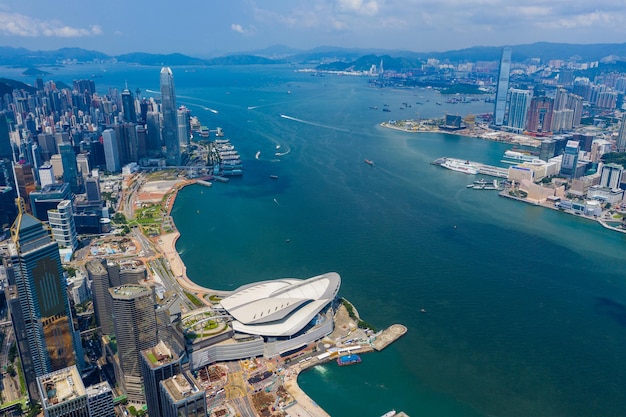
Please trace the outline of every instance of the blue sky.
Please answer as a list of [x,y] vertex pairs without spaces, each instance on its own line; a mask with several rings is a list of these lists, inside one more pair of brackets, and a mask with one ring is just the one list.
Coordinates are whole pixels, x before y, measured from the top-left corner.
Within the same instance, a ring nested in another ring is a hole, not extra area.
[[478,45],[498,46],[542,41],[576,43],[626,43],[626,0],[316,0],[123,0],[92,1],[88,0],[0,0],[0,45],[46,50],[69,46],[97,50],[113,55],[131,52],[171,53],[178,52],[201,57],[259,49],[278,44],[303,49],[324,45],[347,47],[401,49],[424,52],[457,49]]

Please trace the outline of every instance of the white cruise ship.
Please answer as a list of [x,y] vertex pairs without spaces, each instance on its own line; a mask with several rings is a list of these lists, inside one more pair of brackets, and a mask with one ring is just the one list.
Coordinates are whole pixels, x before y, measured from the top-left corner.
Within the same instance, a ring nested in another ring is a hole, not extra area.
[[479,170],[476,166],[470,163],[469,161],[451,158],[445,158],[445,159],[441,166],[454,171],[462,172],[468,174],[478,174]]

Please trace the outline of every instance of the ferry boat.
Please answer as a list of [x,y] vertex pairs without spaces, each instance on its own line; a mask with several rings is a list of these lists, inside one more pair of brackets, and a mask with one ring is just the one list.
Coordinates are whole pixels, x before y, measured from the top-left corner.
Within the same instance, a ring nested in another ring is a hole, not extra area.
[[457,159],[449,158],[445,158],[444,162],[439,165],[443,167],[455,171],[462,172],[466,174],[478,174],[479,170],[476,166],[472,164],[468,161],[465,161]]
[[338,358],[337,362],[339,366],[349,365],[359,363],[361,362],[361,359],[359,355],[355,354],[348,354],[350,355],[345,355]]
[[369,165],[372,166],[374,166],[374,162],[372,160],[366,159],[365,158],[364,162]]

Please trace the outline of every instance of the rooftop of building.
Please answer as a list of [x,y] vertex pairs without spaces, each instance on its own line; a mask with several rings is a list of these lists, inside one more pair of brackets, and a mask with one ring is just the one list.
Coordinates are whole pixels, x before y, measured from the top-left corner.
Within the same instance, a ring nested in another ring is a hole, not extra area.
[[103,381],[103,382],[91,385],[86,388],[86,392],[89,398],[90,397],[99,396],[106,393],[111,393],[112,396],[112,390],[108,382],[107,381]]
[[137,284],[126,284],[121,286],[110,288],[109,291],[114,298],[121,299],[121,298],[132,299],[140,295],[146,294],[150,294],[150,289],[145,286]]
[[177,402],[189,396],[198,392],[199,390],[192,377],[189,373],[184,374],[178,374],[173,376],[161,382],[170,396]]
[[179,357],[166,343],[161,340],[157,345],[152,348],[146,349],[140,352],[147,359],[147,363],[153,368],[158,368],[161,366],[177,361]]
[[46,408],[78,398],[86,395],[86,390],[84,386],[80,375],[76,366],[72,366],[42,376],[37,379],[38,387],[43,400],[44,408]]

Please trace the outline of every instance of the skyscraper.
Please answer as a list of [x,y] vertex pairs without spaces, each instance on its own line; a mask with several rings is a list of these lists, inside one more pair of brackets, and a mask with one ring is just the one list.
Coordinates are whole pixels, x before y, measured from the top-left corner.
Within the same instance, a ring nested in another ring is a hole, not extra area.
[[625,113],[622,117],[618,136],[616,142],[616,147],[618,152],[622,152],[626,151],[626,115]]
[[181,106],[177,111],[177,121],[178,135],[181,147],[184,146],[188,146],[190,142],[190,112],[185,106]]
[[206,394],[204,390],[200,388],[189,372],[179,374],[160,382],[162,410],[160,414],[164,417],[205,417],[207,414]]
[[118,364],[115,368],[116,377],[123,391],[128,397],[129,401],[141,403],[145,401],[140,361],[140,351],[157,345],[157,330],[154,303],[151,290],[147,286],[128,284],[108,289],[112,298],[114,328],[117,340],[118,354],[117,352]]
[[181,358],[174,352],[172,348],[161,340],[157,345],[152,348],[142,351],[141,354],[142,375],[143,375],[147,406],[150,417],[162,417],[161,408],[162,410],[160,391],[160,382],[181,372]]
[[180,145],[178,137],[177,111],[174,82],[172,72],[169,67],[162,67],[160,74],[160,82],[163,124],[162,132],[166,150],[166,159],[167,165],[176,166],[180,165]]
[[82,179],[79,175],[76,157],[73,147],[70,143],[63,143],[59,145],[59,150],[63,167],[63,181],[69,184],[70,188],[73,193],[80,193],[82,186]]
[[564,150],[560,173],[570,178],[576,178],[577,165],[580,146],[578,141],[569,140]]
[[504,121],[509,83],[512,50],[508,47],[503,48],[499,70],[494,111],[494,122],[495,126],[503,126]]
[[514,132],[520,133],[524,130],[527,118],[528,110],[531,102],[532,92],[528,90],[510,89],[510,98],[509,109],[507,117],[507,127]]
[[[82,351],[79,334],[75,332],[59,255],[58,244],[53,239],[48,228],[36,218],[21,211],[11,229],[11,239],[9,243],[9,250],[19,303],[10,303],[12,317],[18,338],[23,343],[18,343],[21,358],[27,357],[28,366],[24,369],[27,385],[36,384],[36,377],[76,364],[78,359],[81,366]],[[31,393],[36,390],[28,389]]]
[[123,117],[125,122],[129,122],[136,123],[137,121],[134,98],[131,91],[127,87],[121,92],[123,112]]
[[0,113],[0,159],[6,158],[7,159],[12,160],[12,148],[10,138],[10,132],[9,125],[5,110]]
[[111,296],[108,290],[111,287],[108,273],[105,262],[101,260],[91,260],[86,265],[86,269],[91,281],[91,287],[96,321],[100,328],[102,333],[106,335],[110,335],[114,333],[114,327],[112,317],[112,301]]
[[45,417],[89,417],[90,415],[88,408],[88,396],[79,372],[75,365],[46,374],[37,378],[38,387]]
[[118,149],[118,144],[116,134],[113,129],[107,129],[102,132],[103,143],[106,165],[106,170],[113,173],[118,173],[121,169],[119,156]]
[[76,230],[74,220],[72,202],[69,200],[62,200],[57,206],[57,208],[48,210],[48,219],[54,239],[55,239],[59,246],[72,249],[72,251],[77,248],[78,243]]

